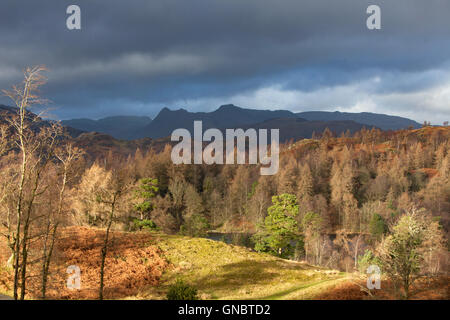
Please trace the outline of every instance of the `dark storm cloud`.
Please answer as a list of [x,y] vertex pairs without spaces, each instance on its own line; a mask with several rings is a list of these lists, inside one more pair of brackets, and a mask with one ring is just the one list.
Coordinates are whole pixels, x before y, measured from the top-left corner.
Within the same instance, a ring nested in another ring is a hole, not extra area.
[[[7,87],[20,79],[20,70],[27,65],[46,64],[51,71],[44,93],[60,108],[53,113],[60,117],[100,117],[112,114],[147,114],[153,116],[162,106],[177,107],[181,104],[193,110],[210,110],[222,103],[243,101],[250,107],[284,107],[296,110],[301,107],[323,109],[337,107],[357,110],[365,105],[377,111],[403,114],[407,111],[428,109],[435,115],[449,117],[449,105],[444,103],[446,95],[445,86],[450,84],[448,60],[450,56],[450,2],[445,0],[388,0],[384,1],[348,0],[269,0],[157,0],[101,1],[97,0],[51,1],[2,0],[0,4],[0,87]],[[82,31],[70,31],[65,28],[66,8],[71,4],[80,5],[82,13]],[[368,4],[379,4],[382,11],[382,30],[370,31],[365,27]],[[434,98],[434,105],[419,103],[408,105],[409,99],[421,92],[425,100],[428,91]],[[361,94],[358,101],[339,96],[343,87]],[[259,100],[269,92],[280,100]],[[316,102],[315,93],[321,98],[328,93],[327,99]]]

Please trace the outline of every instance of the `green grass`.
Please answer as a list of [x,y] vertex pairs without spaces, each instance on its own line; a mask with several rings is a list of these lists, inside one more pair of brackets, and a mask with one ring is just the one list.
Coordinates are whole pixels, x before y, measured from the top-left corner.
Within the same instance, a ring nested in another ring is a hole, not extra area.
[[179,277],[196,287],[202,299],[312,299],[316,295],[339,282],[349,278],[347,274],[336,272],[302,263],[285,260],[266,254],[257,253],[245,248],[207,239],[164,235],[160,234],[155,242],[163,251],[167,259],[173,264],[174,268],[164,274],[160,285],[155,288],[147,288],[134,298],[157,299],[164,299],[169,286]]

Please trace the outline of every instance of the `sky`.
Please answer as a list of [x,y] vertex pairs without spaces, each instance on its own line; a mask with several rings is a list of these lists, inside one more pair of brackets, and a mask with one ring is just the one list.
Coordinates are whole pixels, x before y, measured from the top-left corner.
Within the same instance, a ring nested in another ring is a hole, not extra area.
[[[0,88],[8,88],[22,79],[22,71],[26,66],[47,65],[48,82],[41,90],[42,95],[51,100],[51,117],[56,119],[87,118],[96,119],[113,115],[145,115],[154,118],[163,106],[172,109],[184,108],[191,111],[212,111],[225,103],[256,109],[286,109],[296,112],[312,110],[383,113],[407,117],[420,122],[427,121],[438,124],[450,119],[450,0],[164,0],[38,0],[0,0]],[[68,30],[66,26],[66,9],[71,3],[81,7],[81,30]],[[369,30],[366,25],[368,6],[373,4],[381,7],[381,30]],[[11,104],[5,97],[0,97],[0,104]]]

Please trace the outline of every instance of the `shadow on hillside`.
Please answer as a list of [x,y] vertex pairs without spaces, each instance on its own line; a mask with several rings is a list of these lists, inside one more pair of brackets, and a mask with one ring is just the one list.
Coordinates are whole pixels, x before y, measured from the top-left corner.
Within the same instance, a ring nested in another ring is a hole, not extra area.
[[336,281],[336,279],[322,279],[324,280],[314,281],[304,284],[298,286],[294,286],[286,290],[282,290],[273,294],[272,294],[265,296],[258,297],[257,300],[273,300],[282,299],[286,296],[297,291],[306,289],[323,284],[329,282]]
[[243,261],[229,264],[219,267],[216,272],[198,279],[194,285],[201,290],[205,290],[213,288],[217,290],[235,288],[243,286],[254,285],[265,283],[269,283],[276,277],[280,276],[281,266],[267,261],[258,262],[253,260],[245,260]]

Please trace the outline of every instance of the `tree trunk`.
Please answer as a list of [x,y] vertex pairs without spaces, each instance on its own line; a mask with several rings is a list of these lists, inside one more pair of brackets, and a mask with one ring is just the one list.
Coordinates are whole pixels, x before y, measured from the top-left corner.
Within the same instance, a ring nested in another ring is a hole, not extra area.
[[361,235],[358,235],[358,237],[355,245],[354,260],[354,267],[356,271],[357,268],[357,256],[359,247],[359,243]]
[[105,236],[103,247],[101,251],[101,257],[100,278],[99,299],[99,300],[103,300],[104,278],[104,270],[108,244],[109,239],[109,235],[112,224],[112,222],[114,215],[116,195],[114,198],[111,204],[111,210],[109,219]]
[[41,291],[42,295],[42,299],[46,300],[46,291],[49,272],[50,265],[54,247],[55,241],[56,239],[57,225],[55,225],[52,235],[50,245],[48,249],[48,253],[44,256],[44,260],[42,272],[42,286]]

